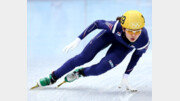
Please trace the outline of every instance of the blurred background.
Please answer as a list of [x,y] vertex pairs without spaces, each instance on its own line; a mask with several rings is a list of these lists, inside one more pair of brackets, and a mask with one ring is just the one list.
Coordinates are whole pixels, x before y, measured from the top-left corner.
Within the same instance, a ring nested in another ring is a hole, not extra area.
[[[144,54],[131,74],[137,74],[136,77],[140,76],[143,81],[143,74],[145,80],[147,80],[146,84],[148,85],[149,89],[151,89],[152,73],[152,0],[28,0],[27,5],[27,28],[28,26],[27,33],[27,41],[28,69],[28,87],[32,86],[40,77],[44,77],[50,73],[54,70],[58,68],[65,62],[69,59],[80,53],[89,41],[97,34],[101,31],[97,29],[91,33],[84,39],[82,41],[78,47],[73,51],[71,51],[67,54],[63,53],[62,50],[64,47],[73,41],[91,24],[96,20],[103,19],[109,21],[115,21],[116,17],[120,16],[128,10],[138,10],[144,15],[146,23],[145,26],[147,29],[151,44],[150,45],[148,51]],[[123,74],[129,62],[132,52],[125,58],[125,59],[122,63],[112,70],[112,72],[120,68],[119,74]],[[100,61],[100,60],[105,54],[109,47],[97,54],[93,61],[90,62],[84,65],[88,66]],[[122,76],[118,74],[120,78]],[[138,74],[141,72],[142,75]],[[144,70],[147,72],[142,72]]]

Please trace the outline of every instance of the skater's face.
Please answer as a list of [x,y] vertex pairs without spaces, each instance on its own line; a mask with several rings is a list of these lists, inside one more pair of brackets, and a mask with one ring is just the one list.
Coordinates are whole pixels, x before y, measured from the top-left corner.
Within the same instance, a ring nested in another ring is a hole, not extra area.
[[130,42],[135,42],[137,40],[141,33],[142,29],[135,29],[137,30],[129,29],[124,29],[124,30],[126,34],[125,34],[127,38]]

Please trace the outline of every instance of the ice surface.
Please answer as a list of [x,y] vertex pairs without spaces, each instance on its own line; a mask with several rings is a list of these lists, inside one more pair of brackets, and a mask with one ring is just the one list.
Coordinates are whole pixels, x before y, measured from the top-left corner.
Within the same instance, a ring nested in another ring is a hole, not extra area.
[[[146,20],[146,27],[149,33],[151,43],[148,50],[142,57],[134,69],[130,76],[129,81],[133,87],[138,89],[138,92],[134,93],[127,92],[122,89],[118,88],[124,72],[129,62],[132,52],[125,58],[123,62],[113,69],[99,76],[94,77],[81,78],[78,80],[71,83],[64,84],[60,88],[56,88],[57,85],[63,81],[63,78],[59,79],[56,84],[48,87],[32,90],[28,90],[28,101],[151,101],[152,99],[152,5],[151,0],[85,0],[56,0],[50,1],[46,0],[44,1],[35,0],[31,1],[28,1],[28,54],[28,89],[34,85],[35,85],[37,80],[41,78],[46,76],[59,67],[66,61],[72,57],[80,53],[85,46],[100,30],[96,30],[88,35],[75,50],[65,55],[62,51],[63,48],[72,41],[90,24],[94,21],[100,19],[111,20],[115,20],[117,16],[121,15],[127,10],[135,9],[140,11],[143,13]],[[97,54],[97,56],[90,62],[83,66],[89,66],[98,62],[105,54],[109,47],[106,48],[106,49]]]
[[[119,89],[118,87],[122,78],[122,75],[125,69],[128,59],[121,64],[115,68],[99,76],[95,76],[83,78],[78,79],[78,80],[71,83],[66,83],[61,86],[62,87],[56,88],[56,86],[64,80],[63,78],[59,79],[56,84],[46,87],[38,89],[30,90],[28,92],[28,101],[151,101],[152,99],[152,65],[151,60],[148,58],[153,56],[145,55],[147,56],[144,55],[134,70],[131,74],[129,78],[129,82],[132,87],[137,88],[138,92],[133,93],[126,91],[123,89]],[[28,82],[28,88],[29,88],[34,84],[35,84],[37,79],[38,80],[41,76],[42,77],[51,72],[47,69],[40,70],[43,68],[32,71],[28,71],[29,75],[27,76],[29,77]],[[143,62],[146,61],[148,62]]]

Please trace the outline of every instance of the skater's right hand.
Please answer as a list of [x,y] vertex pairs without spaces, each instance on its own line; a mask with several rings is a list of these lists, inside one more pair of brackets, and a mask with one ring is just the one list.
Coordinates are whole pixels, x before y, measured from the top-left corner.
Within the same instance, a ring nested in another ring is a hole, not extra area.
[[70,50],[74,50],[74,48],[76,48],[79,44],[81,40],[80,38],[76,38],[76,40],[75,40],[64,48],[63,51],[64,52],[66,53]]
[[128,74],[124,74],[120,84],[119,87],[120,88],[121,88],[125,87],[127,91],[128,90],[132,92],[137,92],[137,89],[132,88],[129,84],[128,79],[129,74],[128,76]]

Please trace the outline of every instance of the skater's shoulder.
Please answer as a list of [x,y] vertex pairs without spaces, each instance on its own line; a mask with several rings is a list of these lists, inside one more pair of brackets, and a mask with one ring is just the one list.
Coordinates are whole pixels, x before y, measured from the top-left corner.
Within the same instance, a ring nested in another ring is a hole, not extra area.
[[149,40],[149,38],[147,30],[144,26],[142,29],[142,31],[140,37],[141,40],[147,43]]
[[144,26],[142,29],[142,33],[147,35],[148,37],[147,33],[148,35],[148,32],[146,28]]
[[146,28],[142,28],[142,30],[141,34],[135,43],[135,45],[138,47],[135,47],[140,49],[149,45],[150,43],[148,35]]
[[117,20],[115,21],[108,21],[113,24],[112,34],[113,32],[113,34],[119,32],[119,34],[122,30],[122,27],[120,22]]
[[94,21],[97,22],[102,22],[106,24],[106,23],[109,24],[107,23],[114,24],[116,23],[116,21],[103,19],[98,19]]

